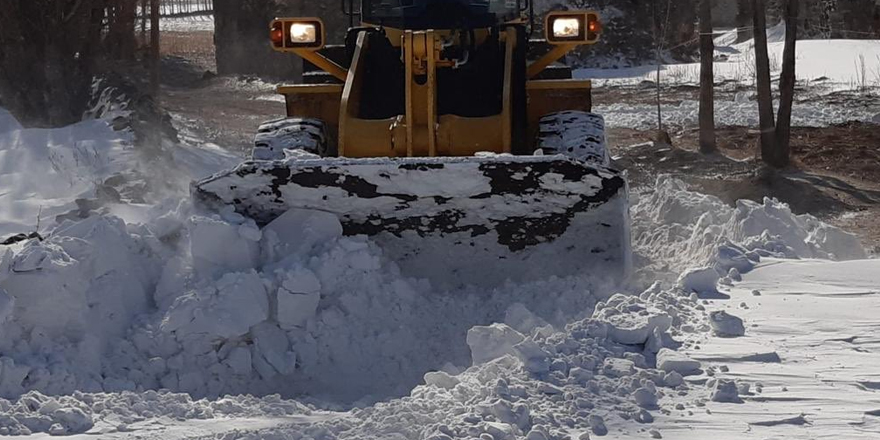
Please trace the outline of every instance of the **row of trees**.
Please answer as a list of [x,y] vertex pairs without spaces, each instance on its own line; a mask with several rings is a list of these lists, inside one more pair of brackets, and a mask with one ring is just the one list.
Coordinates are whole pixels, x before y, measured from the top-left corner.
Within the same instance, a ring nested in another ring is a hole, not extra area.
[[[107,62],[135,60],[138,54],[138,46],[135,32],[139,0],[29,0],[4,3],[0,10],[0,93],[4,106],[11,110],[24,124],[31,126],[56,126],[74,122],[80,119],[89,99],[91,82],[99,66]],[[159,6],[159,0],[154,0],[153,8]],[[158,21],[153,29],[158,32]]]
[[[788,165],[790,160],[790,140],[792,108],[796,78],[796,46],[799,24],[800,0],[778,0],[784,8],[784,16],[786,32],[779,86],[780,101],[778,115],[774,115],[771,75],[766,33],[767,25],[767,6],[765,0],[749,0],[754,30],[755,52],[759,114],[761,157],[764,162],[775,168],[782,168]],[[714,115],[714,74],[713,70],[714,52],[711,0],[701,0],[700,13],[701,82],[700,107],[700,151],[710,153],[716,151],[715,120]]]

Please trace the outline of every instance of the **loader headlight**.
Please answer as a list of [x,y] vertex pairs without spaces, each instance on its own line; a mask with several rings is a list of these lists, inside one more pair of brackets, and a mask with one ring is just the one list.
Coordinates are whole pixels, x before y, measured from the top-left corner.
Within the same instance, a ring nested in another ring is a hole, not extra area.
[[602,29],[598,14],[594,12],[586,11],[561,11],[559,12],[552,12],[547,15],[545,25],[546,38],[549,43],[554,44],[591,44],[597,42]]
[[293,23],[290,27],[290,38],[293,43],[298,44],[314,44],[317,40],[317,26],[312,23]]
[[323,22],[317,18],[285,18],[283,19],[277,19],[272,22],[270,33],[270,37],[273,47],[279,51],[285,51],[301,49],[318,50],[324,47],[325,39],[325,30]]
[[553,21],[553,37],[559,39],[576,38],[581,33],[581,22],[575,18],[559,18]]

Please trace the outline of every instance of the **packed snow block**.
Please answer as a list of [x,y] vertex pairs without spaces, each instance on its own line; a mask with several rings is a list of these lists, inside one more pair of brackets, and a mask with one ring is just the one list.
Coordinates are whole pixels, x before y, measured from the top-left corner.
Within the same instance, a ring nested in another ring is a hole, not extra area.
[[475,326],[468,330],[466,341],[470,348],[473,365],[479,365],[509,354],[517,356],[518,352],[513,347],[525,340],[523,335],[507,325],[495,323],[489,326]]
[[261,237],[260,231],[252,221],[248,221],[238,224],[225,221],[218,216],[212,217],[192,216],[190,220],[190,243],[193,265],[196,271],[205,275],[233,271],[238,272],[256,268],[259,262],[260,248],[258,243]]
[[667,373],[676,372],[682,375],[687,375],[699,372],[701,366],[700,362],[692,359],[679,352],[666,348],[662,348],[656,355],[657,363],[657,368]]
[[607,324],[608,338],[620,344],[630,345],[645,344],[656,329],[664,333],[672,324],[672,317],[665,312],[644,302],[638,297],[616,294],[603,304],[598,305],[593,315],[594,319]]
[[721,276],[715,268],[711,267],[691,269],[680,275],[677,281],[677,285],[686,292],[693,292],[699,294],[709,295],[717,293],[717,284]]
[[204,336],[214,339],[227,339],[239,337],[248,333],[252,327],[268,319],[269,301],[263,281],[255,271],[244,273],[229,273],[220,278],[216,283],[189,292],[176,299],[163,318],[160,328],[167,333],[175,333],[178,340],[183,340],[191,336],[200,337]]
[[252,357],[253,366],[264,380],[268,380],[278,375],[287,375],[293,373],[296,367],[297,358],[296,354],[291,348],[286,333],[275,324],[268,322],[264,322],[253,327],[250,334],[253,340]]
[[304,327],[309,319],[315,318],[321,297],[321,283],[315,274],[309,269],[299,267],[283,274],[284,278],[277,292],[277,320],[282,329],[288,330]]
[[744,324],[741,318],[731,315],[724,311],[712,311],[709,316],[709,322],[711,327],[716,335],[724,337],[737,337],[745,335],[745,329]]
[[278,261],[288,256],[306,256],[317,245],[341,237],[343,233],[343,228],[338,218],[333,214],[327,212],[304,209],[291,209],[264,227],[263,231],[262,250],[264,260],[268,262]]

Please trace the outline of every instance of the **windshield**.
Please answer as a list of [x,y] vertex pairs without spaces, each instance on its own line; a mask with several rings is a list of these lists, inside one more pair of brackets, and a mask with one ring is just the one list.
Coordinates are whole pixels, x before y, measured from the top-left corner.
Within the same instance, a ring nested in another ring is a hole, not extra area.
[[519,13],[521,0],[363,0],[363,15],[365,21],[382,24],[385,19],[390,19],[420,15],[430,6],[437,6],[443,3],[457,4],[470,7],[474,10],[482,10],[494,14],[499,18],[508,19],[516,17]]

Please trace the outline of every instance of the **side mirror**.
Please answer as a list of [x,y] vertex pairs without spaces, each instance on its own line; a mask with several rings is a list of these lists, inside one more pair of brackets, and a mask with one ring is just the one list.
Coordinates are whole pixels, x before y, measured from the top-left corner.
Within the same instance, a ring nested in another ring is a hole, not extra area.
[[273,21],[270,28],[270,39],[274,50],[282,52],[289,52],[299,50],[303,50],[318,51],[324,47],[326,39],[326,30],[323,21],[318,18],[281,18]]
[[598,13],[590,11],[559,11],[549,13],[545,19],[545,32],[546,40],[552,44],[593,44],[599,41],[599,38],[602,31],[602,25]]

